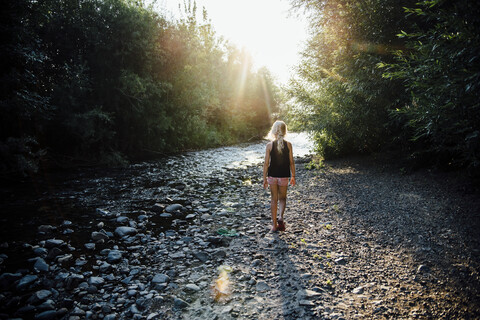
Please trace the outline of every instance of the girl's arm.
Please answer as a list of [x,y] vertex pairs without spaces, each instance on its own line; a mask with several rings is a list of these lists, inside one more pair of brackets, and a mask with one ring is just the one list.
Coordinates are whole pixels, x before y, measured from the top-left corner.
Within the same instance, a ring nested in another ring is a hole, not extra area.
[[290,167],[291,175],[290,184],[293,186],[295,186],[296,182],[295,177],[295,164],[293,156],[292,144],[289,142],[288,141],[289,151]]
[[264,164],[263,169],[263,185],[264,189],[267,188],[268,184],[267,179],[267,175],[270,159],[270,155],[272,144],[271,142],[267,144],[266,149]]

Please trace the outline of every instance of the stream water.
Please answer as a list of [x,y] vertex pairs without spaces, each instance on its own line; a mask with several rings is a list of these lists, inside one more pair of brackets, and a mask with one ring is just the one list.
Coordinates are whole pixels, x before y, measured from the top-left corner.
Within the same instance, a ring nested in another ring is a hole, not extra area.
[[[232,186],[253,181],[260,181],[262,173],[260,169],[257,176],[239,176],[233,173],[248,166],[260,164],[263,160],[267,140],[251,143],[184,153],[152,161],[131,164],[125,168],[81,169],[50,173],[42,178],[32,180],[27,184],[3,185],[0,190],[1,197],[0,204],[1,215],[0,222],[0,247],[9,257],[6,269],[12,271],[20,267],[33,251],[28,244],[47,239],[50,235],[39,232],[39,226],[44,225],[53,226],[56,230],[55,237],[63,239],[75,248],[83,247],[90,238],[91,230],[103,221],[120,216],[139,216],[145,211],[150,211],[155,204],[167,205],[173,203],[178,203],[184,206],[184,215],[195,213],[200,214],[203,209],[218,207],[218,203],[233,205],[237,196],[230,190]],[[313,145],[306,133],[290,133],[287,139],[293,143],[294,157],[301,157],[311,153]],[[152,217],[150,226],[157,232],[175,228],[175,216],[170,219]],[[113,232],[106,227],[106,231]]]

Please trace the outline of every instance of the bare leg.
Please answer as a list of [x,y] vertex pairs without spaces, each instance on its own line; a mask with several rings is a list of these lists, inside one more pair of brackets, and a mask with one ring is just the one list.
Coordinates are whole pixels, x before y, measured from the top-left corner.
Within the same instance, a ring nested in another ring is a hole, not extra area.
[[278,186],[278,194],[279,210],[281,218],[282,222],[283,221],[285,208],[286,208],[286,197],[288,186]]
[[271,213],[273,225],[273,227],[272,231],[276,231],[277,229],[277,212],[278,192],[278,185],[270,185],[271,197]]

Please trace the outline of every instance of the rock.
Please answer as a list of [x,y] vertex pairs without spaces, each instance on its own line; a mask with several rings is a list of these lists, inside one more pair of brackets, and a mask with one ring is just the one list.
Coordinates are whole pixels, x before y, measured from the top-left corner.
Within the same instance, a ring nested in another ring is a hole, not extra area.
[[54,301],[50,299],[49,299],[45,301],[44,302],[37,306],[37,311],[55,310]]
[[364,287],[360,286],[355,288],[352,291],[352,293],[357,294],[362,294],[364,291]]
[[226,256],[227,255],[225,250],[218,250],[213,253],[214,258],[219,259],[225,258]]
[[110,314],[106,315],[103,319],[104,320],[116,320],[117,316],[117,314]]
[[424,265],[420,265],[417,269],[417,273],[426,273],[430,272],[430,268],[428,266]]
[[59,239],[49,239],[45,241],[45,247],[49,249],[51,248],[58,247],[65,245],[65,242],[63,240]]
[[26,306],[21,307],[16,311],[15,316],[18,316],[23,318],[32,319],[34,316],[36,309],[34,306],[30,305],[26,305]]
[[103,264],[99,266],[99,271],[103,273],[105,273],[109,271],[112,267],[110,266],[112,265],[106,262],[103,262]]
[[140,215],[136,218],[141,222],[142,222],[148,219],[148,216],[144,214]]
[[72,260],[73,260],[73,255],[71,254],[67,254],[60,256],[57,258],[57,262],[61,264],[68,262]]
[[49,266],[45,261],[45,260],[41,258],[37,258],[35,263],[34,266],[34,270],[38,272],[46,272],[49,270]]
[[339,258],[338,258],[334,260],[336,264],[343,265],[344,265],[348,262],[344,259],[346,258],[341,257]]
[[49,252],[48,251],[47,259],[53,260],[58,256],[64,253],[60,248],[56,247],[52,248],[51,248]]
[[108,217],[112,215],[112,213],[105,209],[97,208],[96,211],[96,213],[106,217]]
[[84,280],[84,276],[79,274],[72,274],[66,278],[65,281],[65,285],[67,290],[71,290],[75,288],[80,282]]
[[17,285],[17,290],[22,290],[28,287],[35,282],[38,278],[38,276],[34,275],[27,275],[20,279],[20,280]]
[[174,308],[179,309],[184,309],[188,307],[190,305],[187,302],[179,298],[175,297],[173,297],[174,301]]
[[94,250],[95,248],[95,243],[87,243],[84,245],[87,250]]
[[185,218],[186,220],[190,220],[195,218],[197,216],[194,214],[188,214]]
[[134,304],[132,305],[131,305],[130,309],[129,309],[132,314],[138,314],[142,313],[140,312],[135,304]]
[[108,254],[107,258],[107,262],[111,264],[114,264],[120,262],[122,258],[122,253],[118,250],[111,250]]
[[55,310],[49,310],[42,312],[36,315],[34,319],[37,320],[45,320],[56,319],[57,317],[57,311]]
[[93,231],[91,235],[92,240],[97,241],[106,240],[110,238],[104,230],[102,230],[98,232],[97,231]]
[[105,280],[104,278],[96,276],[91,276],[93,277],[90,277],[89,281],[88,281],[90,285],[95,285],[95,286],[104,284]]
[[52,292],[49,290],[44,289],[37,291],[29,298],[27,302],[33,305],[36,305],[40,303],[45,301],[46,299],[52,295]]
[[313,307],[315,306],[315,303],[309,300],[300,300],[299,303],[300,306]]
[[183,206],[180,204],[172,204],[168,206],[165,209],[166,212],[168,213],[172,213],[176,211],[179,211],[183,209]]
[[48,234],[51,233],[57,229],[56,227],[49,225],[40,225],[38,228],[38,232],[44,233]]
[[86,312],[82,309],[77,306],[78,307],[75,307],[73,311],[71,313],[72,316],[85,316]]
[[200,286],[199,288],[196,284],[190,283],[185,286],[185,289],[190,292],[196,292],[200,291]]
[[38,256],[46,257],[48,254],[48,250],[45,248],[39,247],[37,247],[33,249],[33,252]]
[[203,252],[194,252],[193,254],[195,258],[196,258],[202,262],[204,262],[208,261],[210,257],[209,256],[207,253]]
[[19,273],[4,273],[0,275],[0,291],[5,291],[11,286],[15,283],[14,282],[22,278],[22,275]]
[[116,222],[119,223],[125,223],[129,221],[129,218],[124,216],[119,216],[118,218],[117,216]]
[[164,218],[168,218],[172,217],[172,214],[168,213],[162,213],[161,212],[160,217]]
[[260,292],[264,292],[270,290],[270,288],[268,284],[264,281],[258,281],[256,284],[256,291]]
[[161,204],[160,204],[157,203],[152,206],[151,211],[156,212],[154,213],[159,213],[163,212],[163,211],[165,208],[165,206]]
[[116,234],[121,237],[123,237],[127,235],[133,235],[137,233],[137,229],[133,228],[134,227],[120,226],[122,227],[117,227],[115,230],[115,234]]
[[185,258],[185,253],[183,251],[180,251],[173,253],[169,255],[170,258],[175,259]]
[[152,283],[167,283],[170,279],[170,277],[168,275],[164,274],[156,274],[152,280]]
[[207,242],[209,242],[213,245],[216,246],[220,246],[224,245],[223,237],[219,236],[210,236],[207,238]]
[[305,290],[301,290],[297,292],[297,297],[300,299],[309,299],[314,298],[322,295],[321,294],[320,292],[319,292],[307,289]]

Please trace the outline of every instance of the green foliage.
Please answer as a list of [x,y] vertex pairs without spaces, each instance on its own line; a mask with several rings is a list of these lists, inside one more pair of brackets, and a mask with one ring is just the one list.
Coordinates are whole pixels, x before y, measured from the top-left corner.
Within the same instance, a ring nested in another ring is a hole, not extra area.
[[480,27],[480,6],[474,2],[454,1],[450,2],[440,1],[424,1],[416,8],[405,8],[406,14],[418,16],[419,22],[410,33],[403,32],[399,35],[407,39],[407,50],[396,51],[397,62],[384,66],[387,70],[384,76],[390,79],[401,79],[405,85],[410,98],[392,112],[393,118],[404,126],[403,135],[398,139],[411,141],[413,155],[417,160],[444,166],[468,166],[477,173],[480,169],[480,102],[477,97],[480,89],[480,69],[479,65],[480,37],[478,31]]
[[385,143],[385,136],[389,136],[389,129],[384,125],[388,120],[388,110],[392,108],[397,99],[398,83],[386,81],[377,66],[399,42],[395,36],[401,8],[397,2],[391,1],[387,2],[378,0],[352,1],[345,0],[317,1],[292,1],[298,6],[311,11],[312,36],[304,52],[302,61],[298,67],[299,80],[291,80],[289,92],[294,101],[289,112],[301,121],[304,128],[314,133],[318,151],[328,158],[354,153],[370,152],[377,149]]
[[2,8],[2,34],[6,40],[2,45],[2,70],[6,70],[2,80],[2,97],[0,103],[2,122],[0,142],[3,167],[1,172],[18,171],[35,171],[41,159],[82,164],[124,162],[126,158],[132,159],[195,148],[200,148],[232,143],[261,136],[270,125],[270,114],[277,110],[280,95],[267,70],[253,70],[248,54],[235,48],[216,36],[205,11],[201,22],[197,18],[196,3],[186,2],[184,19],[169,21],[139,1],[127,0],[83,0],[79,1],[57,0],[33,1],[32,0],[7,1]]
[[316,158],[313,158],[309,163],[305,164],[305,168],[308,170],[316,170],[323,169],[325,165],[324,164],[323,159],[320,157]]
[[289,93],[294,100],[287,108],[289,115],[300,126],[314,133],[317,150],[327,158],[354,153],[368,152],[391,146],[408,151],[411,159],[423,164],[433,164],[451,167],[468,166],[474,171],[479,172],[480,130],[480,112],[478,94],[480,79],[479,63],[480,41],[480,7],[477,2],[465,1],[396,1],[364,0],[360,1],[340,0],[292,0],[293,6],[309,14],[312,35],[298,68],[298,78],[290,82]]

